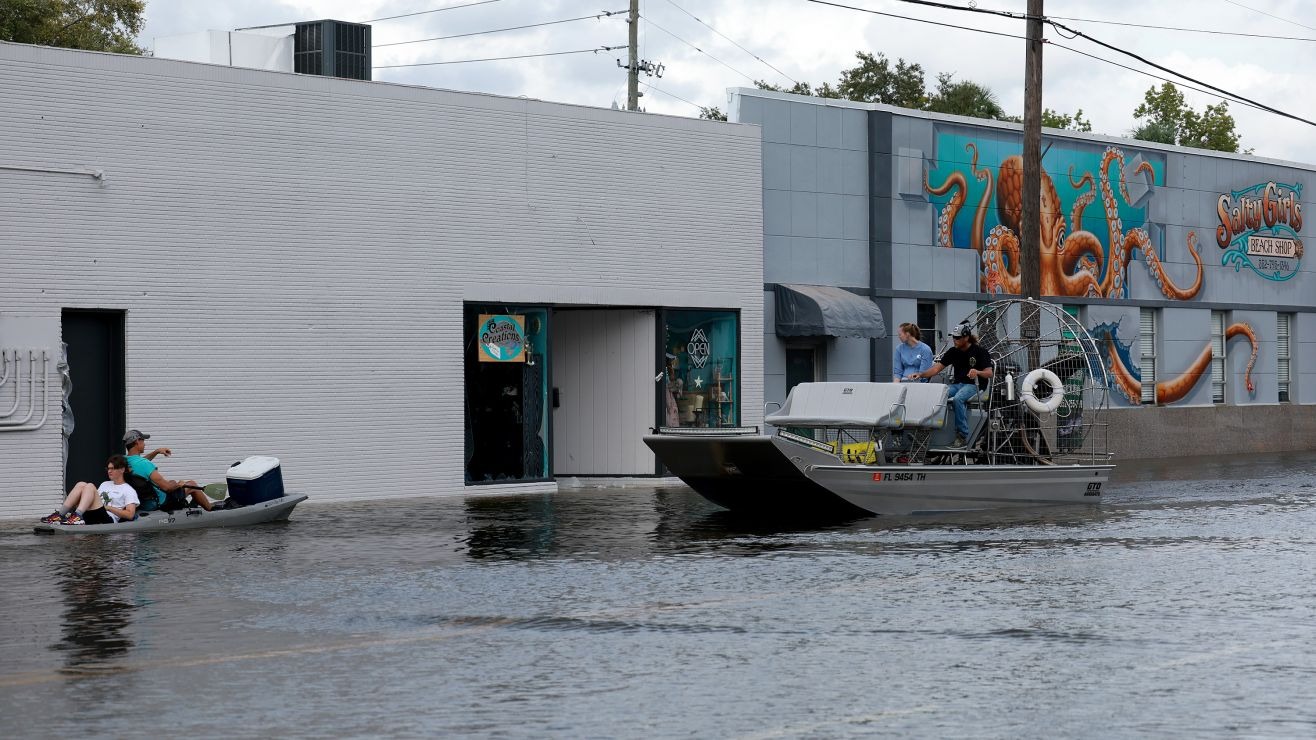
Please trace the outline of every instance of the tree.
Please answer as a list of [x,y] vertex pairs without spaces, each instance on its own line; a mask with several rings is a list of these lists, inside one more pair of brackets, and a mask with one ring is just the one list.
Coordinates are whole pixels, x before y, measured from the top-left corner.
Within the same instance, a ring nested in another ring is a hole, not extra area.
[[711,120],[728,121],[728,114],[724,112],[717,106],[710,106],[708,107],[700,106],[700,111],[699,118]]
[[1234,118],[1228,113],[1228,101],[1208,106],[1200,113],[1190,107],[1181,91],[1173,83],[1165,82],[1159,89],[1152,87],[1147,90],[1143,102],[1133,111],[1134,119],[1142,122],[1132,131],[1135,139],[1232,152],[1239,152],[1240,135],[1236,132]]
[[840,80],[836,88],[837,96],[854,101],[879,103],[922,110],[928,101],[925,89],[924,72],[920,64],[907,62],[902,58],[898,59],[893,69],[888,59],[880,52],[875,55],[860,51],[855,54],[860,63],[851,69],[842,71]]
[[[1064,114],[1049,108],[1044,108],[1041,118],[1041,125],[1048,128],[1067,129],[1082,132],[1092,132],[1091,122],[1083,117],[1083,112],[1081,107],[1074,115]],[[1022,123],[1022,117],[1013,115],[1004,116],[1001,120],[1017,123]]]
[[140,54],[145,51],[133,41],[144,23],[145,0],[2,0],[0,4],[0,40],[22,43],[121,53]]
[[789,88],[767,82],[763,80],[756,80],[754,84],[757,88],[765,90],[783,92],[794,94],[827,98],[837,98],[841,97],[838,91],[827,82],[815,88],[809,82],[797,82]]
[[935,112],[991,119],[1003,119],[1005,115],[994,94],[988,87],[968,80],[955,82],[951,73],[943,73],[938,75],[937,89],[929,98],[926,109]]

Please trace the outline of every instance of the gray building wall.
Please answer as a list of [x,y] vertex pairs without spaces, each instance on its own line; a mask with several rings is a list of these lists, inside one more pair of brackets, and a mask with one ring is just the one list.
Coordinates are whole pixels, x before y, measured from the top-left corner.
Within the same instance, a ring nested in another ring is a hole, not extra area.
[[[463,492],[463,303],[470,302],[739,309],[745,337],[762,334],[762,194],[758,127],[436,90],[0,43],[0,300],[0,345],[58,347],[61,308],[94,308],[126,311],[127,421],[174,449],[166,474],[214,479],[243,454],[280,456],[288,486],[326,502],[380,496],[453,494]],[[0,466],[11,472],[0,498],[0,517],[46,513],[62,491],[58,394],[47,402],[53,421],[32,432],[0,432]],[[742,345],[742,420],[753,425],[761,419],[763,363],[758,341]],[[103,171],[103,181],[78,173]]]
[[[1312,166],[1240,155],[1200,151],[1104,136],[1047,130],[1043,167],[1062,198],[1067,237],[1087,230],[1108,250],[1112,240],[1100,181],[1108,181],[1121,239],[1135,247],[1124,275],[1127,290],[1106,296],[1054,295],[1049,299],[1078,306],[1089,330],[1103,323],[1113,327],[1136,372],[1144,338],[1139,336],[1139,309],[1158,311],[1157,381],[1177,381],[1210,343],[1211,311],[1225,311],[1227,324],[1247,323],[1257,339],[1257,354],[1250,375],[1254,390],[1247,390],[1246,372],[1253,345],[1244,337],[1227,341],[1227,406],[1274,406],[1278,401],[1276,313],[1293,313],[1290,394],[1292,404],[1315,404],[1316,277],[1307,259],[1288,261],[1293,275],[1265,277],[1230,259],[1216,239],[1219,197],[1239,197],[1246,188],[1271,182],[1296,187],[1305,222],[1311,215]],[[920,301],[936,304],[936,330],[943,331],[992,295],[985,290],[982,259],[971,243],[975,215],[984,218],[980,238],[1003,217],[997,212],[1004,189],[1002,163],[1021,149],[1021,129],[1013,124],[757,90],[731,89],[731,119],[761,125],[764,130],[764,203],[766,228],[771,211],[828,178],[811,167],[801,179],[791,178],[790,162],[820,148],[807,137],[791,138],[794,123],[864,114],[870,118],[867,152],[857,145],[841,152],[855,161],[866,160],[872,209],[867,228],[872,299],[885,313],[889,328],[914,319]],[[804,268],[769,251],[765,257],[764,284],[814,282],[863,289],[851,279]],[[967,196],[950,233],[954,248],[942,248],[938,225],[951,196],[931,193],[956,170],[964,176]],[[850,377],[865,369],[885,380],[895,339],[877,341],[867,369],[849,364],[856,354],[837,352],[828,341],[827,376],[833,380],[833,355],[848,357],[841,372]],[[1172,405],[1214,407],[1209,372]],[[1144,231],[1169,283],[1187,295],[1167,296],[1135,233]],[[1094,200],[1076,221],[1072,206],[1084,188],[1082,174],[1091,173]],[[1112,150],[1122,155],[1126,194],[1121,187],[1118,163],[1103,171],[1098,162]],[[773,359],[781,342],[765,324],[765,355]],[[1201,260],[1201,285],[1193,290],[1198,268],[1188,247],[1192,234]],[[1151,414],[1115,391],[1115,407]],[[770,374],[764,383],[769,398],[785,385]],[[852,161],[835,163],[848,181]],[[808,238],[824,227],[810,222]],[[772,166],[768,147],[780,147]],[[765,245],[777,233],[765,228]],[[985,182],[995,189],[983,200]],[[770,180],[767,174],[773,165],[780,171]],[[1303,224],[1297,238],[1311,229]]]

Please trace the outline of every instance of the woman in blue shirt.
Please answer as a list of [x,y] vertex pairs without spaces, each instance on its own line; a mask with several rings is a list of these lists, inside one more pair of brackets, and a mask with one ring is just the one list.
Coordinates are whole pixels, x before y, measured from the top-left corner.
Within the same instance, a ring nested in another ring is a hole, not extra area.
[[[933,365],[933,354],[931,348],[921,341],[921,332],[916,324],[907,322],[900,325],[898,332],[898,340],[893,355],[893,369],[895,382],[905,382],[909,375],[923,372]],[[911,382],[927,382],[925,379]]]

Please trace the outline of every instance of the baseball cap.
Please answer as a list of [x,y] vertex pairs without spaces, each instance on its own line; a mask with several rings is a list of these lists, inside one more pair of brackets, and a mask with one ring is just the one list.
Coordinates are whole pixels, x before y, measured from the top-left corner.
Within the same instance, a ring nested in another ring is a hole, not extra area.
[[961,323],[950,332],[950,338],[958,338],[970,336],[972,332],[971,326],[967,323]]
[[131,429],[123,436],[123,441],[125,445],[132,444],[139,440],[143,440],[150,439],[150,435],[142,432],[136,429]]

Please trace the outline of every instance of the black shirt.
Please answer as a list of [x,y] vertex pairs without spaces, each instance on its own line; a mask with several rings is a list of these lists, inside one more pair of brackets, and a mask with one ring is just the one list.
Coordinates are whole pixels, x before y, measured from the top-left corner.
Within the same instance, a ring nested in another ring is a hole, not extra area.
[[[937,361],[941,364],[953,368],[953,383],[969,383],[973,381],[967,376],[970,369],[984,370],[994,367],[989,353],[980,345],[975,343],[968,346],[964,351],[953,346],[944,351]],[[988,379],[980,377],[976,379],[980,389],[987,388]]]

